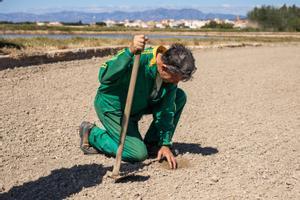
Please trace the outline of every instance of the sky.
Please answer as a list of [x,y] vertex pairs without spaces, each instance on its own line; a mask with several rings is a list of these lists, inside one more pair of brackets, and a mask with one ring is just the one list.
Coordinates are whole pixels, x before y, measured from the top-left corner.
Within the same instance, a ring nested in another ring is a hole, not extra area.
[[284,4],[291,5],[295,4],[300,7],[300,0],[288,0],[284,1],[280,0],[254,0],[250,1],[234,0],[163,0],[152,0],[148,1],[134,0],[43,0],[3,0],[0,3],[0,13],[23,12],[34,13],[38,14],[45,13],[63,11],[73,11],[96,12],[109,12],[119,10],[127,12],[158,8],[172,8],[176,9],[185,8],[194,8],[206,12],[238,14],[245,14],[255,6],[267,5],[280,6]]

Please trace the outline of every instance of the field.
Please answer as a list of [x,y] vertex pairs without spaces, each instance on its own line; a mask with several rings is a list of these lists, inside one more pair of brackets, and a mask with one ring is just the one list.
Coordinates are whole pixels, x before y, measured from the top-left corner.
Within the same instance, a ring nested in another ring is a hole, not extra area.
[[[74,37],[66,39],[58,39],[43,37],[23,38],[0,38],[0,55],[9,55],[15,57],[43,54],[52,51],[56,51],[64,49],[74,49],[90,47],[99,47],[122,46],[127,45],[131,42],[131,38],[116,38],[112,39],[106,38],[86,38],[75,34],[94,34],[98,35],[105,34],[127,34],[131,35],[140,34],[146,34],[149,38],[149,45],[168,45],[174,43],[181,43],[190,46],[196,46],[206,47],[233,44],[261,44],[286,43],[300,43],[300,33],[294,32],[215,32],[211,31],[205,32],[206,31],[181,32],[159,31],[145,32],[130,30],[122,31],[112,31],[108,32],[104,31],[100,32],[87,32],[89,31],[74,32]],[[29,32],[21,32],[15,31],[11,32],[2,30],[2,34],[35,34],[39,37],[39,34],[48,34],[52,32],[33,31]],[[169,36],[169,38],[161,38],[161,39],[153,37],[155,34],[159,34]],[[59,32],[55,32],[51,34],[67,34],[73,36],[69,33]],[[206,38],[193,38],[193,36],[209,36]],[[178,35],[189,36],[189,38],[179,38]]]
[[[99,65],[108,58],[99,58],[87,60],[55,63],[0,71],[0,120],[0,152],[0,199],[145,199],[272,199],[293,200],[300,199],[300,45],[279,45],[273,46],[196,50],[194,52],[198,68],[193,80],[179,85],[188,94],[188,101],[174,137],[174,147],[180,152],[177,157],[180,169],[174,171],[166,169],[165,164],[147,160],[142,163],[133,164],[123,163],[122,170],[136,172],[133,176],[114,184],[105,177],[106,172],[111,169],[115,158],[108,158],[102,155],[85,156],[79,149],[78,127],[82,120],[99,123],[93,108],[93,101],[98,85],[97,76]],[[140,129],[144,134],[151,120],[151,116],[146,116],[140,123]]]

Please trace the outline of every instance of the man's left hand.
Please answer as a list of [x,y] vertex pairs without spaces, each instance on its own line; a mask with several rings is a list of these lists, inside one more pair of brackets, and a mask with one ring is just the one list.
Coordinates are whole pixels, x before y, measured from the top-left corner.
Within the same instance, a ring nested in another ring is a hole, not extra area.
[[167,160],[169,164],[170,169],[176,169],[177,167],[177,163],[175,158],[172,152],[169,147],[165,146],[162,146],[159,151],[157,157],[158,160],[160,160],[165,157]]

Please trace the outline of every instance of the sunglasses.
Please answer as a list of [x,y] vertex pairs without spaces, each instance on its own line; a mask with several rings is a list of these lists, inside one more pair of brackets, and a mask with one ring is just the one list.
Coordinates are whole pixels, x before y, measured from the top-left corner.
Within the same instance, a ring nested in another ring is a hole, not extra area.
[[180,68],[172,65],[165,65],[167,71],[172,74],[179,76],[180,76],[182,81],[187,81],[191,78],[192,72],[185,73],[180,70]]
[[171,73],[174,74],[178,75],[182,75],[183,74],[181,70],[179,69],[180,68],[172,65],[165,65],[166,70]]

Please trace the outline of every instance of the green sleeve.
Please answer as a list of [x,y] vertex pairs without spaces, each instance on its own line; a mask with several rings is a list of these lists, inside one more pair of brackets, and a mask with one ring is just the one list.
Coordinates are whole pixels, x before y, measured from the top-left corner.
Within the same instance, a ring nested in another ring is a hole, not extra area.
[[173,84],[169,84],[167,87],[167,91],[163,98],[162,99],[160,105],[154,111],[155,120],[155,124],[156,128],[159,133],[160,137],[159,145],[170,146],[172,145],[171,139],[171,135],[174,130],[174,118],[176,106],[175,102],[177,86]]
[[[108,84],[113,82],[119,79],[124,75],[126,71],[131,69],[133,65],[133,60],[134,55],[130,52],[129,48],[125,48],[112,58],[103,64],[101,65],[98,77],[100,83]],[[140,61],[140,68],[148,63],[151,58],[147,55],[145,54],[141,54]]]
[[109,83],[118,80],[122,75],[126,71],[132,67],[133,54],[130,52],[128,48],[122,49],[119,53],[109,60],[103,64],[102,65],[100,69],[98,78],[101,83]]

